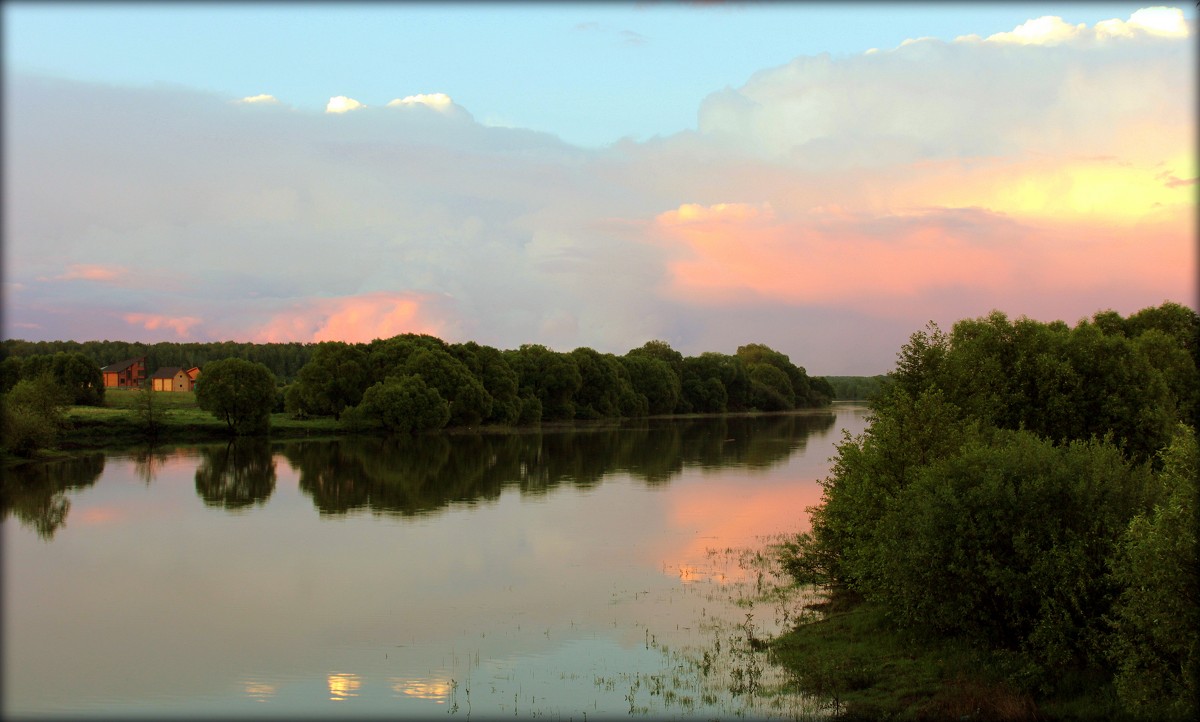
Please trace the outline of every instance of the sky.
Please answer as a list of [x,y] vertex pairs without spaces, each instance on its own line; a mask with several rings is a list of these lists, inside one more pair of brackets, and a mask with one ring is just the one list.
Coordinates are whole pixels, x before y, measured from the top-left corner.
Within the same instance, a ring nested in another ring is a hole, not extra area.
[[4,12],[4,337],[34,340],[214,341],[366,341],[411,332],[508,348],[535,342],[563,352],[582,346],[619,354],[658,338],[688,356],[764,342],[815,375],[887,373],[907,338],[933,320],[943,328],[991,312],[1072,323],[1108,308],[1125,315],[1169,300],[1197,308],[1195,6],[1127,3],[335,3],[5,3]]

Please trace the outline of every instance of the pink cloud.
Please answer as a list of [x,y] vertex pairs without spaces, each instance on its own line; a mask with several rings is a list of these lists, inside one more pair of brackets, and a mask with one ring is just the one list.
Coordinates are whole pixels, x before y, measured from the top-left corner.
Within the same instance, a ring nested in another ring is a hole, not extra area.
[[1134,233],[1102,224],[1073,221],[1017,222],[1007,216],[976,209],[930,208],[904,214],[875,215],[835,209],[781,217],[766,213],[748,213],[745,206],[729,204],[698,209],[685,207],[658,215],[656,229],[675,254],[668,264],[668,293],[696,304],[715,304],[752,298],[797,304],[839,304],[903,314],[927,306],[930,298],[965,292],[1001,307],[1013,301],[1053,297],[1102,287],[1131,288],[1163,294],[1186,293],[1194,281],[1195,261],[1188,224],[1176,213],[1142,221]]
[[179,336],[183,337],[188,335],[189,330],[194,326],[200,323],[201,319],[194,317],[173,317],[157,314],[135,313],[127,313],[122,316],[123,320],[134,325],[139,325],[148,330],[156,330],[162,328],[171,329]]
[[259,342],[314,341],[342,341],[354,343],[367,342],[376,338],[386,338],[403,333],[423,333],[438,336],[442,334],[442,323],[427,318],[423,305],[426,299],[421,294],[378,292],[356,296],[322,299],[312,299],[274,317],[252,336]]
[[63,274],[54,277],[58,280],[86,280],[102,282],[116,282],[122,280],[128,273],[128,269],[120,266],[114,266],[94,264],[71,264]]

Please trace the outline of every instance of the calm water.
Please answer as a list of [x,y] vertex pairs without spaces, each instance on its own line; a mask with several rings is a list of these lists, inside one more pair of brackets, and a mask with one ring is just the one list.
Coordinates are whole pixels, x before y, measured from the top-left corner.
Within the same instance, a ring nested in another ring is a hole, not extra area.
[[408,442],[359,440],[200,446],[121,455],[94,454],[5,477],[3,536],[3,707],[5,716],[179,717],[346,716],[593,719],[631,715],[692,718],[796,716],[818,711],[818,703],[777,693],[783,675],[746,638],[773,633],[797,613],[803,600],[771,596],[770,574],[755,556],[773,536],[804,529],[843,428],[857,434],[866,426],[862,405],[838,405],[831,411],[747,419],[659,422],[564,432],[437,436]]

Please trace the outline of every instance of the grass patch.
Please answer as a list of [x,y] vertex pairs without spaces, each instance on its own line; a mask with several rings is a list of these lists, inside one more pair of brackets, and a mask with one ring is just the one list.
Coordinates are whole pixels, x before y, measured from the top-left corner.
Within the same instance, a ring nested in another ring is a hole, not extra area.
[[[188,391],[170,392],[155,392],[155,402],[161,409],[198,409],[194,392]],[[105,390],[104,404],[105,408],[132,410],[141,391],[133,389],[110,389]]]
[[809,607],[821,615],[770,642],[774,659],[792,673],[801,692],[830,700],[839,718],[853,720],[920,720],[975,719],[1007,721],[1070,722],[1125,719],[1129,717],[1117,700],[1110,675],[1098,670],[1069,670],[1061,676],[1053,696],[1037,696],[1010,682],[1012,671],[1010,658],[951,639],[939,639],[893,628],[883,609],[849,593],[838,593],[823,603]]
[[803,624],[770,643],[776,660],[791,671],[803,692],[828,699],[843,719],[876,719],[921,720],[975,718],[998,720],[1031,720],[1040,718],[1033,698],[1010,687],[985,653],[953,641],[933,641],[893,629],[881,608],[842,597],[826,605],[823,618]]
[[[152,443],[196,443],[223,440],[230,436],[226,423],[198,407],[194,392],[155,392],[154,400],[159,414],[159,427],[152,437],[135,413],[135,403],[141,391],[128,389],[110,389],[106,391],[104,406],[72,406],[66,413],[67,428],[63,432],[59,445],[63,449],[111,448]],[[271,417],[270,437],[275,438],[314,437],[329,437],[343,435],[337,421],[328,417],[304,419],[296,419],[285,413],[273,413]]]

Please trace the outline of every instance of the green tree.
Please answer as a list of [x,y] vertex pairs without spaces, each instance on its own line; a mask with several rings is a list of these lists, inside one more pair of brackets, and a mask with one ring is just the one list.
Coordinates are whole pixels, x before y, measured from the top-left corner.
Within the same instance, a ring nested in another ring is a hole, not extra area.
[[150,439],[157,438],[163,427],[169,412],[160,401],[158,394],[163,392],[155,392],[148,381],[136,393],[133,403],[133,414],[136,421],[146,436]]
[[298,372],[297,381],[303,400],[303,406],[311,414],[339,416],[346,407],[357,405],[372,378],[368,365],[368,358],[362,348],[342,342],[323,342],[314,349],[308,363]]
[[1093,441],[1060,446],[1027,432],[1001,431],[990,441],[969,443],[957,454],[919,469],[916,479],[898,494],[881,519],[875,537],[873,574],[863,585],[864,594],[883,604],[900,625],[968,639],[987,647],[1020,653],[1026,680],[1050,691],[1056,675],[1078,664],[1103,637],[1103,622],[1115,590],[1105,571],[1117,538],[1136,510],[1145,504],[1150,472],[1145,466],[1131,466],[1114,445]]
[[204,367],[196,386],[196,399],[198,406],[226,422],[229,430],[236,435],[247,435],[269,432],[271,410],[275,404],[276,386],[275,377],[267,367],[259,363],[236,358],[208,362]]
[[681,390],[679,378],[666,361],[649,354],[631,352],[620,360],[628,372],[632,390],[646,399],[648,413],[653,415],[660,414],[669,414],[673,412],[679,401]]
[[1163,453],[1163,470],[1158,476],[1166,497],[1150,511],[1136,516],[1123,535],[1113,565],[1113,574],[1122,591],[1113,613],[1114,632],[1110,655],[1117,667],[1116,684],[1119,698],[1131,712],[1152,719],[1195,719],[1197,715],[1197,680],[1200,675],[1200,575],[1197,557],[1196,514],[1200,461],[1195,430],[1180,423],[1170,446]]
[[82,352],[58,352],[51,359],[51,370],[57,382],[71,394],[72,404],[97,406],[103,404],[104,396],[103,378],[98,365]]
[[686,413],[722,413],[728,409],[729,395],[723,379],[725,375],[723,366],[725,357],[720,354],[706,353],[696,357],[686,357],[682,365],[680,410]]
[[0,363],[0,393],[6,393],[11,390],[22,377],[23,360],[19,357],[7,356]]
[[420,376],[428,387],[436,390],[440,396],[448,402],[450,411],[449,424],[456,426],[474,426],[491,416],[493,400],[482,384],[463,363],[444,350],[423,348],[413,352],[406,360],[402,374]]
[[519,393],[519,381],[517,375],[505,360],[503,354],[496,348],[471,342],[449,345],[449,352],[467,367],[480,382],[492,399],[491,412],[484,419],[484,423],[511,424],[516,423],[521,413],[521,403]]
[[792,385],[785,372],[772,364],[764,363],[748,363],[747,368],[751,386],[750,399],[751,406],[762,411],[776,411],[789,410],[795,408],[795,395]]
[[32,379],[21,379],[3,398],[3,442],[10,452],[20,456],[31,457],[39,450],[51,448],[55,445],[65,424],[65,410],[70,402],[70,394],[58,384],[50,373],[46,372]]
[[[569,354],[556,352],[544,346],[535,344],[524,344],[519,349],[504,351],[504,357],[518,377],[521,398],[535,397],[540,404],[542,420],[569,420],[575,417],[574,397],[582,385],[582,378],[574,358]],[[532,407],[523,399],[522,418],[526,418]]]
[[402,377],[391,377],[370,387],[364,392],[362,402],[356,409],[356,414],[379,424],[390,433],[404,433],[437,429],[444,427],[450,419],[450,405],[439,393],[436,388],[429,386],[420,376],[413,375]]
[[611,354],[602,354],[590,348],[580,347],[571,352],[581,376],[581,386],[575,396],[576,417],[582,419],[614,418],[622,415],[621,403],[623,395],[633,392],[627,375],[622,373],[623,369],[617,357]]

